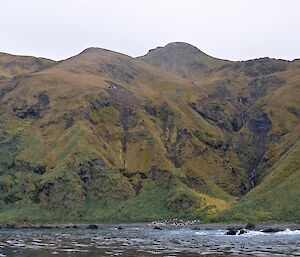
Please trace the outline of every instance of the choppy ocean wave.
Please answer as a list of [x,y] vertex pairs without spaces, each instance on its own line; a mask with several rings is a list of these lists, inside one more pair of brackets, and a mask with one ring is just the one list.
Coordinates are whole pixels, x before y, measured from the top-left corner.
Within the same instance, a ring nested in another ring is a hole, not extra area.
[[300,230],[293,230],[287,229],[284,231],[276,232],[275,235],[300,235]]
[[[293,230],[287,229],[283,231],[273,233],[269,233],[256,230],[248,230],[244,229],[245,233],[240,235],[234,235],[237,236],[242,237],[261,236],[271,236],[294,235],[300,235],[300,230]],[[207,230],[201,230],[203,231],[199,231],[195,232],[195,235],[200,236],[222,236],[226,235],[227,230],[213,230],[215,231]]]
[[101,229],[93,231],[81,230],[4,230],[0,231],[0,257],[6,256],[13,257],[35,257],[40,256],[47,257],[56,256],[68,257],[71,255],[75,257],[102,256],[121,256],[125,257],[134,256],[152,257],[155,256],[164,257],[168,256],[177,257],[189,257],[207,254],[223,254],[227,256],[300,256],[300,230],[287,230],[275,233],[266,233],[259,231],[251,231],[247,230],[245,234],[234,236],[227,236],[225,229],[203,230],[196,230],[185,228],[180,228],[156,230],[148,226],[144,227],[127,227],[121,230],[113,229]]

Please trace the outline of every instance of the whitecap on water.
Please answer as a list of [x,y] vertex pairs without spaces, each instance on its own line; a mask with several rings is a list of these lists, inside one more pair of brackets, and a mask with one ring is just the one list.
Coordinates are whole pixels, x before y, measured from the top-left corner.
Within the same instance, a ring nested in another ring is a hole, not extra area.
[[74,243],[73,244],[74,246],[79,247],[88,247],[90,246],[86,244]]
[[225,236],[223,235],[227,232],[224,230],[218,230],[214,231],[210,230],[201,230],[203,231],[199,231],[195,232],[195,235],[202,236],[212,236],[210,235],[217,236]]
[[204,231],[199,231],[201,232],[195,232],[195,235],[204,236],[208,234]]
[[215,234],[215,236],[224,236],[226,232],[225,230],[217,230]]
[[23,243],[19,241],[15,240],[8,240],[5,242],[9,245],[16,247],[26,247],[26,244]]
[[282,231],[274,233],[274,235],[300,235],[300,230],[293,230],[287,229],[284,231]]
[[247,230],[247,232],[243,234],[239,235],[240,236],[245,236],[243,237],[252,236],[264,236],[269,235],[269,234],[259,231],[257,231]]

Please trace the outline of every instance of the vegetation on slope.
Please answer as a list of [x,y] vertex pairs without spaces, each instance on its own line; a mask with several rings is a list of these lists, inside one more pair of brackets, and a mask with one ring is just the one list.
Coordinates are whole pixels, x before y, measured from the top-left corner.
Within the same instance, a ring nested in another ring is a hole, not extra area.
[[300,192],[299,188],[300,178],[300,141],[298,140],[276,163],[272,168],[270,172],[258,186],[246,195],[231,209],[220,215],[217,220],[222,221],[247,221],[251,220],[258,221],[284,221],[299,222],[300,218],[299,206]]
[[[297,157],[299,153],[299,68],[296,63],[269,59],[261,59],[244,62],[231,62],[216,59],[205,54],[193,46],[182,43],[172,43],[163,48],[154,49],[145,56],[135,59],[128,56],[102,49],[90,48],[78,55],[64,61],[56,63],[42,59],[43,65],[37,66],[33,57],[13,57],[27,64],[18,65],[18,69],[7,69],[8,57],[0,65],[4,77],[0,81],[0,193],[0,223],[29,222],[131,222],[170,218],[200,219],[204,221],[223,220],[290,220],[299,221],[298,189],[297,184],[299,165]],[[284,203],[291,203],[288,208]]]

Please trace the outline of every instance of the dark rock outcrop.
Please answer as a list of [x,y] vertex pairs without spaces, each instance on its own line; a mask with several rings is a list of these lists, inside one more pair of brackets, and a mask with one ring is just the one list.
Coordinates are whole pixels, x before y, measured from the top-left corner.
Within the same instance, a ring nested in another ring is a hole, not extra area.
[[233,131],[237,132],[238,131],[242,128],[243,124],[243,121],[241,117],[237,115],[235,115],[233,119],[231,124],[232,124]]
[[232,227],[228,228],[228,229],[226,233],[226,235],[236,235],[237,234],[239,230],[237,228]]
[[245,229],[252,230],[254,230],[256,226],[255,225],[254,223],[248,223],[247,225],[246,223]]
[[229,227],[227,230],[226,235],[241,235],[247,233],[247,230],[244,229],[240,227],[239,228],[233,227]]
[[299,118],[300,118],[300,108],[290,107],[288,107],[288,111],[293,114]]
[[283,231],[283,229],[277,228],[267,228],[262,230],[261,231],[261,232],[268,233],[274,233],[278,232]]
[[267,134],[270,130],[272,126],[272,122],[271,121],[266,113],[262,113],[262,114],[250,120],[248,126],[250,130],[251,131],[257,135],[260,136]]
[[87,229],[98,229],[98,226],[94,224],[91,224],[87,226]]
[[34,119],[41,118],[45,112],[46,112],[49,107],[49,104],[50,102],[48,94],[46,92],[42,92],[37,96],[34,97],[38,98],[38,103],[35,104],[30,106],[28,105],[24,102],[21,106],[17,106],[13,107],[13,110],[16,114],[16,116],[22,119],[30,118]]

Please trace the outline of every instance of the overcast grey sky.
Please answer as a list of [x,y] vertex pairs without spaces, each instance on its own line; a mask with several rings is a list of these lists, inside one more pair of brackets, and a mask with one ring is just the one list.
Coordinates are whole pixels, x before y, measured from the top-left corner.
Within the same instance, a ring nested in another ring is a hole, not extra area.
[[190,43],[210,55],[221,58],[235,60],[242,60],[266,56],[287,59],[300,58],[300,0],[0,0],[1,13],[0,18],[1,29],[0,36],[0,52],[47,57],[58,60],[72,56],[91,46],[106,48],[133,56],[145,55],[148,50],[175,41],[182,41]]

